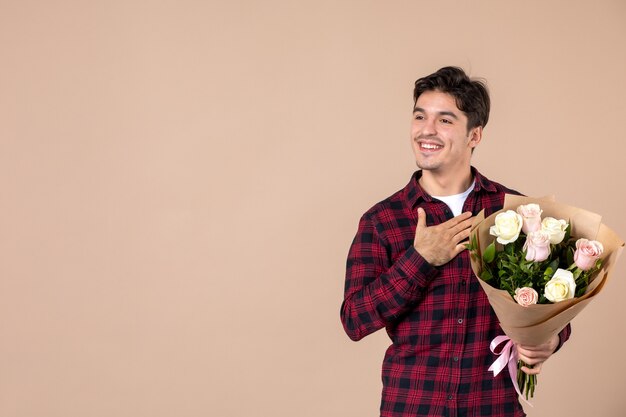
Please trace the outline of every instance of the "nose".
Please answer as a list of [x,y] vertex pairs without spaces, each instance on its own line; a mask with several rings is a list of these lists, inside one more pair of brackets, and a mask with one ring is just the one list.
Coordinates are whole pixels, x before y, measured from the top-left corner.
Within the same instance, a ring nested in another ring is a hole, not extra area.
[[428,118],[430,119],[425,120],[423,124],[422,135],[427,136],[435,136],[436,134],[436,129],[435,120],[432,118]]

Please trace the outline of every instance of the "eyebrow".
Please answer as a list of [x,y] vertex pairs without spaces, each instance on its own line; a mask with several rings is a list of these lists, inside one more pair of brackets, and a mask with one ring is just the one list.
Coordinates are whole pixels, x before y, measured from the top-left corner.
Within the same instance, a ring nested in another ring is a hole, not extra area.
[[[437,113],[438,116],[449,116],[457,120],[458,120],[458,116],[454,113],[449,111],[442,111]],[[423,109],[419,107],[414,107],[413,113],[414,113],[418,112],[425,113],[424,109]]]

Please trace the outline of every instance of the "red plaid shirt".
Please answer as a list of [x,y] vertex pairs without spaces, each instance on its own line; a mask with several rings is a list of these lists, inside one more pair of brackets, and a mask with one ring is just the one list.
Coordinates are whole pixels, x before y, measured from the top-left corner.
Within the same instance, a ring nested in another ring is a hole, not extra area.
[[[393,343],[386,351],[382,372],[383,385],[381,415],[386,417],[415,416],[434,416],[459,417],[464,416],[517,417],[525,415],[507,372],[501,372],[495,379],[488,368],[497,357],[488,350],[491,340],[502,333],[497,318],[471,269],[468,252],[464,251],[444,266],[432,267],[413,248],[417,217],[417,206],[425,208],[428,226],[441,223],[453,217],[446,204],[429,196],[417,183],[422,171],[417,171],[406,187],[373,207],[362,216],[357,233],[348,254],[344,301],[341,308],[342,323],[348,336],[356,341],[384,327]],[[484,208],[487,216],[503,207],[505,193],[519,193],[487,179],[472,167],[476,184],[464,204],[463,211],[470,211],[475,215]],[[569,324],[560,334],[561,345],[570,336]]]

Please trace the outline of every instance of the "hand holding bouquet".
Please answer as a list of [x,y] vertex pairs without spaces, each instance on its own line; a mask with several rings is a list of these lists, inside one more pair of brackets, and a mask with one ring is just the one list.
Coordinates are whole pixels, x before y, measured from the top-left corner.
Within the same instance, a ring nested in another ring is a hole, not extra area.
[[[576,208],[556,203],[550,200],[506,195],[504,209],[485,219],[482,213],[477,216],[470,239],[470,246],[472,267],[488,297],[504,331],[510,339],[523,344],[536,345],[543,343],[562,330],[567,324],[602,288],[624,244],[612,231],[602,224],[598,215]],[[521,370],[522,363],[514,364],[517,360],[514,345],[509,343],[510,352],[499,359],[490,369],[497,375],[507,364],[518,393],[533,396],[537,376],[524,374]],[[503,340],[498,338],[498,345]]]

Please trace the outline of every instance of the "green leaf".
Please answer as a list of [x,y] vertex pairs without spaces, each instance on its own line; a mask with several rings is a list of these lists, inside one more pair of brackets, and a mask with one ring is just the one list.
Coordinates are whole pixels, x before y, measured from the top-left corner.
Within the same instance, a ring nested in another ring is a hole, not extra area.
[[490,263],[494,260],[496,252],[495,243],[496,242],[492,242],[485,250],[483,254],[483,258],[484,262],[489,263]]
[[526,273],[530,273],[530,266],[528,262],[523,261],[521,262],[520,262],[519,266],[522,271]]
[[488,281],[492,279],[493,277],[491,273],[488,269],[483,269],[483,270],[480,275],[480,278],[484,281]]
[[467,249],[472,252],[476,250],[476,238],[474,234],[472,234],[468,243],[465,245],[466,249]]
[[[559,259],[557,258],[550,262],[547,268],[548,269],[552,270],[551,271],[555,271],[558,269],[559,265]],[[552,276],[553,274],[553,272],[549,275]]]

